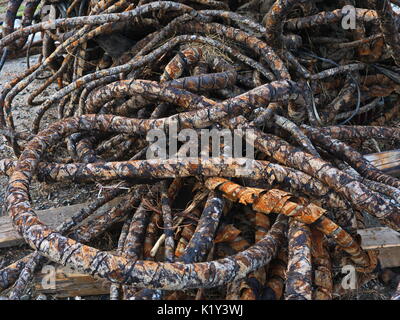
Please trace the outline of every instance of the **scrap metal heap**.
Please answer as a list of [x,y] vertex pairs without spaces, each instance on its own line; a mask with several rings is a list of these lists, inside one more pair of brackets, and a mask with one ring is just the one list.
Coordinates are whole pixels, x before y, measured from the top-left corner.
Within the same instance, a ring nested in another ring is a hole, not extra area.
[[[377,140],[384,144],[400,141],[400,129],[389,125],[399,114],[400,65],[399,16],[393,11],[389,0],[343,0],[339,1],[299,0],[258,1],[196,0],[163,1],[109,0],[9,0],[0,45],[2,61],[21,55],[40,54],[39,61],[4,85],[0,97],[0,129],[18,159],[1,159],[0,168],[9,178],[5,207],[15,227],[35,252],[0,270],[0,288],[6,291],[9,299],[20,299],[41,264],[52,261],[111,281],[110,299],[332,299],[344,294],[336,275],[342,266],[353,265],[358,273],[359,286],[377,266],[377,252],[362,250],[356,230],[365,227],[365,219],[372,216],[396,231],[400,230],[400,180],[375,168],[362,155],[364,143]],[[210,149],[201,150],[201,159],[148,158],[148,133],[158,129],[167,133],[174,125],[178,131],[191,128],[199,138],[204,129],[243,131],[247,142],[255,145],[255,159],[210,157]],[[33,178],[46,183],[69,181],[82,184],[96,182],[116,186],[53,230],[40,221],[31,206],[29,186]],[[14,99],[26,88],[45,76],[46,80],[32,90],[26,103],[36,107],[30,132],[14,126]],[[91,241],[116,224],[121,234],[112,252],[91,246]],[[118,205],[97,216],[97,209],[117,197],[122,197]],[[21,3],[24,7],[21,27],[14,30],[14,23]],[[60,120],[49,123],[41,120],[55,109]],[[54,94],[44,95],[55,83],[58,87]],[[40,32],[40,41],[32,40]]]

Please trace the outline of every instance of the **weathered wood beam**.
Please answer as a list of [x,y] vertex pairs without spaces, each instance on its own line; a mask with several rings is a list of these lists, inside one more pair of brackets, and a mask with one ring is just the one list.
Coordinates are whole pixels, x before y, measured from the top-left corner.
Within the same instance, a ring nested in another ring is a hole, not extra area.
[[360,235],[362,239],[361,245],[363,249],[368,250],[384,248],[396,247],[400,247],[400,233],[397,232],[389,228],[385,227],[376,227],[374,228],[361,229],[357,231]]
[[63,298],[81,296],[92,296],[109,294],[110,290],[110,283],[103,279],[97,278],[87,274],[80,273],[66,267],[59,266],[56,268],[50,265],[46,265],[42,270],[43,272],[34,277],[34,294],[43,294],[50,295],[56,298]]

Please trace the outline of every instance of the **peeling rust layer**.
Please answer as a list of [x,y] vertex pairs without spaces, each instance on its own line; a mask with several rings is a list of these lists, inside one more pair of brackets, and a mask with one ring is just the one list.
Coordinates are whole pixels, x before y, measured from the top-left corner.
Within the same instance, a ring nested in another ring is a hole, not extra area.
[[315,224],[317,228],[325,234],[332,237],[345,251],[351,255],[351,259],[362,267],[369,267],[371,262],[368,255],[363,251],[358,243],[344,230],[330,219],[324,216],[326,211],[312,203],[308,203],[302,199],[297,200],[298,204],[292,200],[294,196],[289,193],[274,189],[267,190],[252,188],[246,188],[222,178],[214,178],[206,181],[206,186],[212,190],[216,189],[222,191],[226,197],[232,201],[236,201],[245,205],[252,204],[253,210],[268,214],[272,212],[286,215],[295,219],[300,222],[307,224]]

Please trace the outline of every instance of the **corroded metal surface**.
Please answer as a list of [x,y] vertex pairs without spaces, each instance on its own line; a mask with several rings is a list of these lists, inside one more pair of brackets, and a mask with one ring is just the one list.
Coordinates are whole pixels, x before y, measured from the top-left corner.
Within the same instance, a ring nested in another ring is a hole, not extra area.
[[207,200],[206,204],[194,234],[185,249],[185,250],[180,258],[182,262],[190,263],[194,262],[203,261],[208,253],[218,225],[220,217],[222,214],[224,203],[223,199],[219,198],[216,194],[210,193]]
[[331,300],[332,298],[333,283],[332,274],[332,267],[329,255],[323,233],[315,229],[311,229],[311,245],[312,243],[311,251],[313,268],[314,280],[314,286],[312,296],[313,300]]

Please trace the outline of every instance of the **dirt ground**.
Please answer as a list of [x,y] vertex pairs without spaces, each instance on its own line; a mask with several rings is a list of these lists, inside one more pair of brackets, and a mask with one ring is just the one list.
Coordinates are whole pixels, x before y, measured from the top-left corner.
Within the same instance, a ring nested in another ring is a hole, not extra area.
[[[100,186],[92,184],[82,185],[60,183],[56,184],[46,185],[42,183],[33,182],[31,189],[33,207],[37,210],[70,205],[85,202],[94,199],[98,196]],[[379,270],[373,274],[370,281],[360,288],[356,290],[351,290],[341,299],[364,300],[388,300],[392,294],[398,281],[400,281],[400,268],[390,268],[392,269]],[[13,112],[16,126],[28,129],[36,112],[38,107],[28,106],[26,102],[27,96],[45,80],[37,80],[33,85],[29,86],[20,94],[14,99]],[[6,83],[25,70],[27,66],[26,57],[6,62],[6,63],[0,75],[0,90],[4,87]],[[0,249],[0,268],[4,267],[16,260],[22,257],[32,251],[25,245],[18,247]],[[7,146],[5,138],[1,135],[0,140],[0,158],[9,158],[13,156],[12,150]],[[0,175],[0,203],[4,200],[5,191],[7,183],[7,178]],[[56,120],[56,109],[46,113],[46,116],[42,122],[45,125]],[[377,152],[377,145],[373,143],[365,143],[365,152]],[[378,149],[387,150],[391,148],[400,148],[400,146],[383,146],[379,145]],[[56,90],[54,86],[44,94],[43,98]],[[368,221],[369,226],[378,226],[377,222],[373,220]],[[108,241],[112,238],[112,234],[107,234],[102,241]],[[30,62],[32,64],[36,63],[37,57],[31,57]],[[400,121],[395,121],[391,125],[396,126],[400,126]],[[37,298],[34,293],[32,296],[26,295],[25,298]],[[99,299],[99,297],[84,297],[84,299]],[[53,297],[47,295],[46,299],[52,299]],[[102,299],[107,299],[107,296],[103,296]],[[0,215],[4,213],[2,209]]]

